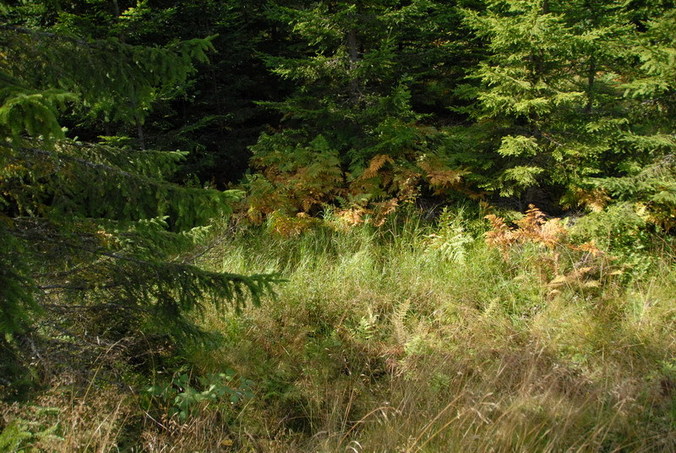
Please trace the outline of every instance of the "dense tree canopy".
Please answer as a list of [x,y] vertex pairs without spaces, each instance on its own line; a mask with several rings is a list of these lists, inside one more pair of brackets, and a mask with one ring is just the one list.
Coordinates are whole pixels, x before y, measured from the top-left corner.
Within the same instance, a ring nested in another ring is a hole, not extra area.
[[[254,147],[252,165],[260,172],[249,178],[251,210],[261,213],[315,213],[328,203],[365,210],[385,203],[387,210],[412,196],[477,197],[537,203],[552,210],[602,207],[612,200],[637,202],[646,208],[654,223],[670,229],[673,224],[674,195],[672,155],[674,150],[673,79],[673,41],[662,32],[674,23],[673,6],[667,2],[650,7],[630,2],[487,1],[483,2],[411,2],[316,2],[302,8],[274,7],[271,13],[293,28],[289,32],[306,44],[300,55],[263,56],[273,73],[297,86],[283,101],[261,103],[284,114],[277,130],[264,132]],[[637,178],[643,181],[635,191]]]

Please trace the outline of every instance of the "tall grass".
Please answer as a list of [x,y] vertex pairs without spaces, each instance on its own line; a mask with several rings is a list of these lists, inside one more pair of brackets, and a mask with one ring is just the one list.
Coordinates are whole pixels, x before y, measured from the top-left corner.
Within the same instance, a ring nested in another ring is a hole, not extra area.
[[[666,254],[655,261],[652,274],[634,280],[625,278],[628,268],[582,281],[566,280],[554,292],[542,274],[547,252],[537,247],[522,246],[505,258],[498,250],[488,247],[480,235],[467,233],[460,218],[450,215],[440,227],[430,228],[410,219],[379,230],[363,226],[343,233],[321,228],[294,238],[272,237],[263,231],[250,231],[213,249],[204,259],[213,268],[239,272],[281,271],[289,282],[279,288],[278,298],[235,319],[211,312],[204,320],[205,327],[225,333],[225,345],[217,351],[193,351],[193,360],[205,373],[228,367],[256,382],[256,396],[238,414],[234,424],[240,431],[243,452],[252,445],[260,451],[361,451],[365,452],[526,451],[673,451],[676,440],[674,428],[674,298],[676,287],[673,265]],[[561,256],[559,266],[575,269],[579,256]]]
[[[277,298],[237,315],[210,310],[197,322],[222,336],[218,348],[185,347],[182,362],[193,364],[187,372],[196,376],[218,376],[227,371],[233,388],[243,379],[252,380],[253,397],[231,402],[228,398],[196,400],[188,418],[172,415],[173,396],[149,401],[142,391],[124,392],[114,387],[93,387],[85,396],[42,404],[60,407],[57,420],[43,418],[43,426],[59,428],[31,442],[54,451],[100,451],[365,452],[670,452],[676,450],[676,372],[675,315],[676,275],[670,248],[644,255],[651,265],[640,265],[641,272],[606,255],[594,258],[570,248],[550,249],[534,242],[515,245],[508,252],[486,245],[483,234],[488,225],[458,211],[444,213],[438,225],[426,225],[416,216],[402,217],[381,228],[362,226],[339,231],[323,226],[289,238],[278,237],[261,228],[225,234],[198,260],[206,268],[241,273],[280,272],[288,282],[279,286]],[[4,408],[5,419],[30,416]],[[174,393],[185,389],[164,374]]]

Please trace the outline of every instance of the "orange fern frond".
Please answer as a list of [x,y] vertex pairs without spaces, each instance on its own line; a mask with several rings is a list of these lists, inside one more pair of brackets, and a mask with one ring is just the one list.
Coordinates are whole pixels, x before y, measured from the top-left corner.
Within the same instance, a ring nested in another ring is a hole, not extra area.
[[371,159],[368,166],[359,178],[363,180],[373,178],[377,176],[379,172],[387,163],[394,164],[394,160],[390,156],[383,154],[378,154]]

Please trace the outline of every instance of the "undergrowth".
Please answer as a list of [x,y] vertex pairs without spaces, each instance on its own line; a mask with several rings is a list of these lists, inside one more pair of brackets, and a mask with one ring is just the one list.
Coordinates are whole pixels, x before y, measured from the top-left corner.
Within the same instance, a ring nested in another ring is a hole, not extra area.
[[[214,347],[183,345],[179,368],[155,370],[153,385],[130,390],[102,385],[70,400],[54,389],[31,406],[6,406],[0,443],[18,450],[89,451],[376,452],[518,451],[627,452],[671,452],[676,448],[675,271],[669,235],[654,236],[639,228],[598,231],[610,222],[606,213],[595,222],[593,214],[581,221],[550,219],[534,207],[512,225],[506,215],[467,209],[446,210],[433,225],[412,214],[391,220],[379,227],[367,224],[343,229],[333,217],[285,237],[261,227],[240,229],[218,238],[195,258],[205,268],[245,274],[279,271],[288,282],[277,287],[277,298],[236,315],[209,310],[198,322],[221,337]],[[618,214],[617,225],[632,221]]]

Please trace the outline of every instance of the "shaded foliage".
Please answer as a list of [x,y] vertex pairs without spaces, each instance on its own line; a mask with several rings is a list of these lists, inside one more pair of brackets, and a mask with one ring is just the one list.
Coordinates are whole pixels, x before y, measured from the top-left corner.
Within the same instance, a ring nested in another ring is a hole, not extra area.
[[[58,20],[35,25],[34,18],[46,16],[51,4],[22,5],[3,10],[7,24],[0,27],[0,56],[3,60],[0,91],[0,231],[4,243],[0,255],[3,264],[0,332],[4,357],[22,357],[21,344],[39,339],[74,344],[93,342],[108,347],[121,339],[153,332],[179,341],[204,339],[204,335],[190,320],[189,313],[199,314],[206,302],[239,310],[249,300],[257,304],[263,296],[269,295],[276,277],[269,275],[245,276],[204,271],[179,259],[180,254],[208,236],[207,224],[212,218],[227,216],[239,193],[180,186],[169,181],[187,153],[143,149],[146,142],[106,136],[92,143],[69,138],[61,123],[66,110],[71,117],[142,127],[147,111],[159,100],[176,95],[212,47],[211,38],[172,42],[162,47],[130,44],[117,37],[97,37],[95,32],[82,33],[89,18],[59,9]],[[83,324],[84,313],[100,313]],[[68,27],[71,19],[79,26]]]

